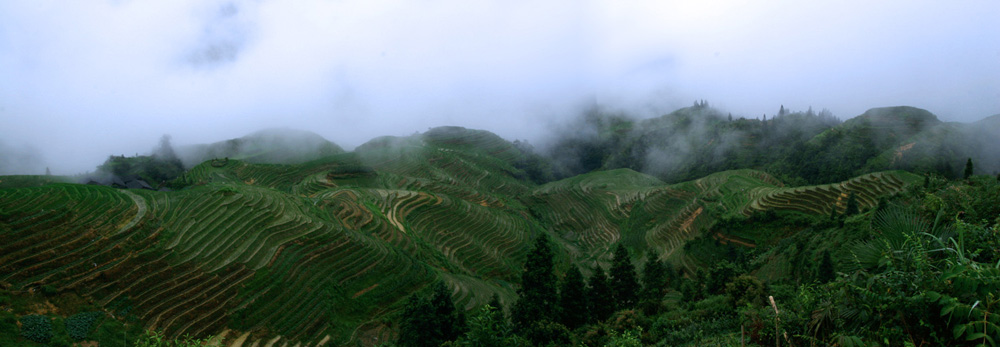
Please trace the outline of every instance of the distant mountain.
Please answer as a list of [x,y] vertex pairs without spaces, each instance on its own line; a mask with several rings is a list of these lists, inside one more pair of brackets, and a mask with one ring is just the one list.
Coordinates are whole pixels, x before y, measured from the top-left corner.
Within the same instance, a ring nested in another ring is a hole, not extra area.
[[206,160],[227,158],[243,160],[248,162],[257,163],[287,164],[304,162],[327,156],[344,152],[341,147],[317,134],[307,131],[282,128],[274,128],[259,131],[242,137],[205,145],[197,145],[178,148],[177,152],[186,167],[192,167]]
[[768,119],[766,115],[759,119],[733,118],[705,105],[696,105],[656,118],[638,121],[612,114],[590,113],[581,118],[579,126],[557,138],[547,154],[554,164],[558,177],[567,177],[601,169],[628,168],[655,176],[667,182],[686,181],[723,170],[744,169],[763,170],[794,184],[818,184],[840,181],[866,173],[891,169],[902,169],[924,173],[932,172],[951,178],[956,177],[968,158],[977,163],[976,173],[993,173],[1000,168],[1000,160],[994,149],[1000,144],[1000,117],[995,116],[970,124],[941,122],[934,114],[922,109],[905,106],[874,108],[842,123],[827,112],[783,112]]

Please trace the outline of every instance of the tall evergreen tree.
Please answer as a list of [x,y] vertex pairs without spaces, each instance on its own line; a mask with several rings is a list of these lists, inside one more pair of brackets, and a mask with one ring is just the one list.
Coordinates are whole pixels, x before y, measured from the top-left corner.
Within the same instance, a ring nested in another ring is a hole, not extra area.
[[635,307],[638,302],[638,293],[640,289],[636,274],[635,268],[629,255],[628,251],[623,244],[619,243],[615,251],[610,275],[611,281],[611,286],[616,310],[626,309]]
[[974,169],[973,163],[971,159],[972,158],[968,158],[965,167],[963,178],[967,180],[972,176]]
[[666,269],[660,261],[655,253],[651,252],[648,256],[643,268],[642,285],[642,290],[640,294],[640,305],[648,315],[658,313],[660,305],[667,282],[667,276]]
[[645,299],[658,300],[662,298],[662,295],[667,283],[666,270],[662,262],[658,260],[658,257],[655,253],[648,256],[643,268],[642,285],[643,285],[641,298]]
[[432,335],[433,327],[431,326],[432,318],[432,308],[428,301],[414,294],[410,296],[402,314],[399,331],[396,342],[398,346],[405,347],[428,347],[437,346]]
[[817,280],[821,283],[826,283],[832,281],[835,277],[835,271],[834,267],[829,250],[824,250],[821,261],[818,266],[817,271]]
[[573,330],[585,324],[589,321],[589,311],[587,307],[586,287],[583,276],[578,268],[574,265],[572,266],[563,279],[560,289],[560,311],[559,322],[571,330]]
[[556,285],[557,281],[554,272],[554,255],[547,236],[543,234],[536,238],[534,246],[527,258],[521,280],[521,286],[518,290],[518,300],[512,308],[512,321],[517,331],[523,332],[536,322],[545,321],[555,321],[556,315],[558,298]]
[[464,331],[464,319],[456,310],[449,290],[446,284],[442,281],[437,283],[430,301],[430,307],[432,314],[430,323],[433,333],[430,338],[435,346],[439,345],[445,342],[455,340]]
[[854,215],[859,213],[859,209],[854,192],[851,192],[848,198],[847,204],[845,209],[844,216],[849,216]]
[[608,278],[603,268],[599,264],[588,281],[588,295],[587,299],[591,318],[594,321],[600,322],[606,320],[614,313],[615,309],[612,290],[609,284]]

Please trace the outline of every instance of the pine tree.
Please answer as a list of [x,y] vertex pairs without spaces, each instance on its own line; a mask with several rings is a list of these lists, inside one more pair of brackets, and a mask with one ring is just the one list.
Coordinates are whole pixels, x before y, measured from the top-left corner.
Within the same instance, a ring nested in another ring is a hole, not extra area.
[[857,203],[855,193],[851,192],[848,198],[847,204],[845,209],[844,216],[849,216],[854,215],[859,213],[859,208]]
[[590,313],[593,321],[601,322],[607,319],[613,314],[615,310],[612,291],[608,281],[607,275],[602,267],[598,265],[595,270],[594,274],[590,278],[588,282],[588,295],[587,299]]
[[821,283],[826,283],[832,281],[835,277],[835,271],[834,267],[829,250],[824,250],[821,261],[818,266],[817,271],[817,280]]
[[512,320],[516,330],[522,332],[532,326],[535,322],[555,320],[558,299],[553,259],[554,255],[547,236],[543,234],[536,238],[534,246],[527,258],[521,280],[521,286],[518,290],[518,300],[512,308]]
[[435,346],[431,332],[434,328],[430,325],[432,320],[432,311],[430,303],[426,300],[419,297],[415,294],[410,296],[402,314],[399,331],[396,342],[398,346],[407,347],[416,347]]
[[831,221],[835,221],[836,220],[838,216],[836,208],[836,207],[835,203],[834,205],[831,205],[831,212],[830,219]]
[[648,256],[643,268],[642,285],[642,291],[640,297],[640,303],[644,311],[649,315],[657,313],[667,284],[666,270],[662,263],[658,260],[658,257],[654,252]]
[[446,284],[442,281],[437,283],[430,301],[430,306],[432,317],[429,323],[431,326],[433,333],[430,338],[435,346],[439,345],[445,342],[454,340],[461,334],[464,329],[464,321],[456,310],[449,290]]
[[640,287],[637,280],[636,271],[628,252],[628,250],[620,242],[614,254],[610,276],[613,295],[616,310],[628,309],[635,307],[638,302],[638,294]]
[[964,172],[963,179],[968,180],[972,175],[974,170],[973,163],[970,157],[969,159],[968,157]]
[[589,321],[589,311],[587,308],[586,285],[584,282],[583,276],[579,269],[575,266],[572,266],[563,279],[560,289],[560,317],[559,322],[571,330],[573,330],[585,324]]
[[782,116],[786,114],[786,112],[785,108],[781,104],[778,114],[780,116]]

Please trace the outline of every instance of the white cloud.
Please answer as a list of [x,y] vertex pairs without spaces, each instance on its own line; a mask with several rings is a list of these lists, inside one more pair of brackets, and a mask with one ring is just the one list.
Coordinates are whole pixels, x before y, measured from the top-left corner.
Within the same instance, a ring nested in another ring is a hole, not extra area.
[[535,138],[545,135],[545,125],[570,115],[581,103],[594,99],[650,117],[701,98],[748,117],[775,111],[781,103],[792,109],[829,108],[842,117],[851,117],[871,107],[905,104],[926,108],[948,120],[971,121],[1000,111],[1000,28],[993,23],[1000,4],[984,1],[953,3],[922,1],[843,2],[757,1],[567,1],[537,2],[257,0],[74,2],[42,1],[0,2],[0,138],[9,144],[32,143],[43,152],[57,172],[78,172],[93,167],[110,153],[143,152],[153,147],[162,133],[172,133],[176,143],[208,142],[239,136],[263,127],[282,126],[312,130],[349,148],[377,135],[404,135],[438,125],[458,125],[488,129],[510,138]]

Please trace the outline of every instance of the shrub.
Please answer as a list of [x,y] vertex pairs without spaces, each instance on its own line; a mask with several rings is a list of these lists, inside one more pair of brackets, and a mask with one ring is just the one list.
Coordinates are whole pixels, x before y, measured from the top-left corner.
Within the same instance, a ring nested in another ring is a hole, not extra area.
[[46,343],[53,337],[53,328],[51,320],[47,317],[39,315],[27,315],[20,318],[21,325],[21,336],[26,339],[40,343]]
[[71,338],[77,341],[85,340],[90,332],[94,327],[97,320],[103,316],[103,312],[83,312],[72,316],[66,319],[65,323],[67,332]]

